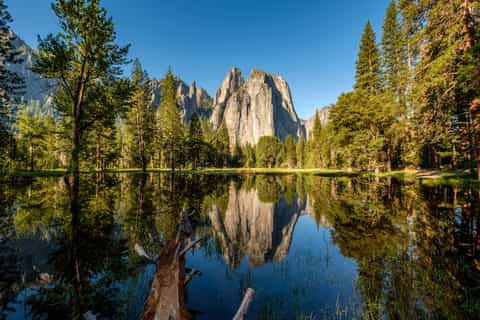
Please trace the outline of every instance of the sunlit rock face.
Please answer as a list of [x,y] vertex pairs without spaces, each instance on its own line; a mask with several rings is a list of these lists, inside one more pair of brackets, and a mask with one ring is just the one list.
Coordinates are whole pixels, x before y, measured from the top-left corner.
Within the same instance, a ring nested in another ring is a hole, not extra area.
[[[211,112],[212,99],[208,94],[205,89],[197,86],[195,82],[194,82],[189,86],[185,84],[182,80],[177,79],[177,93],[176,91],[177,103],[180,110],[182,122],[187,124],[190,120],[195,112],[198,116],[209,117]],[[157,109],[160,105],[161,101],[161,81],[153,79],[150,83],[152,94],[152,100],[153,104]]]
[[33,64],[34,50],[25,43],[24,41],[17,37],[13,42],[14,48],[20,53],[18,57],[21,62],[22,63],[10,65],[8,68],[19,75],[24,81],[25,88],[24,86],[22,97],[25,103],[34,102],[42,106],[50,107],[52,102],[51,95],[56,86],[56,81],[43,79],[31,70]]
[[275,203],[267,203],[260,200],[255,190],[236,190],[234,185],[230,185],[228,205],[224,213],[217,205],[213,205],[210,211],[210,219],[216,236],[220,241],[226,261],[230,266],[237,267],[245,255],[253,266],[260,266],[266,263],[279,261],[286,257],[289,250],[295,225],[303,209],[301,204],[296,199],[289,205],[283,196]]
[[238,68],[233,68],[227,75],[221,87],[218,91],[214,103],[214,109],[211,120],[214,127],[218,128],[224,120],[229,133],[231,145],[256,144],[262,136],[276,136],[282,140],[289,134],[296,138],[305,130],[295,111],[288,83],[282,77],[270,74],[257,70],[252,70],[246,82],[243,78],[241,72]]
[[[318,110],[318,114],[321,125],[324,126],[328,124],[329,118],[330,109],[331,108],[328,107]],[[306,136],[307,140],[310,136],[313,129],[315,118],[315,114],[307,120],[303,120],[304,127],[305,127]]]

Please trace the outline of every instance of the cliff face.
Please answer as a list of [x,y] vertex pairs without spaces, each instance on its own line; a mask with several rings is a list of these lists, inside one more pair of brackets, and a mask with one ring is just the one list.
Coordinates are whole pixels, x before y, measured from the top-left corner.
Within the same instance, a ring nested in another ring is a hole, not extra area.
[[286,257],[288,253],[296,223],[304,208],[298,201],[288,205],[283,197],[275,203],[265,203],[260,200],[255,190],[237,190],[232,183],[229,190],[229,199],[227,209],[223,213],[217,205],[213,205],[210,211],[210,220],[216,236],[220,241],[226,261],[232,267],[238,266],[244,256],[248,257],[251,264],[255,266],[260,266],[266,263],[279,261]]
[[221,87],[218,91],[214,103],[214,109],[211,120],[214,127],[218,128],[224,120],[229,133],[231,145],[256,144],[261,136],[276,136],[282,140],[289,134],[297,138],[304,130],[302,122],[298,117],[294,108],[289,87],[287,83],[282,77],[255,70],[251,72],[247,81],[244,81],[239,68],[233,68],[227,75]]
[[[195,82],[194,82],[189,86],[185,84],[182,80],[177,80],[177,102],[181,111],[181,116],[183,123],[188,123],[195,112],[200,116],[209,117],[211,112],[212,100],[206,91],[202,88],[197,86]],[[161,101],[161,84],[159,80],[151,80],[152,101],[154,106],[158,108]]]
[[[318,110],[318,114],[320,121],[321,125],[323,126],[327,125],[327,124],[329,120],[329,116],[330,108],[326,107]],[[307,120],[304,120],[303,123],[305,130],[306,138],[308,139],[313,129],[315,117],[315,114]]]
[[13,43],[14,47],[22,53],[18,56],[23,62],[19,64],[10,65],[9,69],[17,73],[24,79],[25,83],[23,98],[23,100],[27,103],[32,101],[38,103],[42,106],[51,106],[51,95],[56,86],[56,82],[52,80],[47,80],[40,78],[41,77],[30,70],[33,64],[33,60],[34,50],[19,38],[17,37]]

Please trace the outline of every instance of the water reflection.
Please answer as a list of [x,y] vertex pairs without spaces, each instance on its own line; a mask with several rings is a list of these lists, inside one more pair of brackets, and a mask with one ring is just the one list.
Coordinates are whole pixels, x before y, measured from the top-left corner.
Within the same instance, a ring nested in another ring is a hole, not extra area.
[[246,288],[253,287],[257,292],[250,314],[252,318],[269,319],[314,318],[318,319],[381,318],[396,319],[423,318],[474,319],[480,312],[480,285],[479,190],[474,186],[432,186],[388,180],[377,181],[365,179],[325,178],[310,176],[265,176],[147,175],[137,174],[107,175],[100,174],[72,179],[45,178],[4,180],[0,185],[0,319],[44,319],[48,318],[81,319],[86,315],[109,319],[197,318],[201,319],[232,318]]

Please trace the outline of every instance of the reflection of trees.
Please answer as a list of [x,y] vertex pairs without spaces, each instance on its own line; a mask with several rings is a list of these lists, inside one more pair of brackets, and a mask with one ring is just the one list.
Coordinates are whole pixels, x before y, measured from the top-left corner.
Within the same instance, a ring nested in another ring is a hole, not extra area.
[[3,312],[6,308],[8,303],[12,301],[20,288],[21,278],[21,270],[18,262],[19,258],[16,251],[15,238],[16,240],[16,231],[14,227],[12,211],[12,207],[14,203],[14,194],[12,190],[13,186],[9,182],[2,179],[0,182],[0,319],[4,318]]
[[48,277],[53,280],[48,285],[41,287],[27,298],[27,303],[31,308],[31,314],[34,319],[48,318],[52,316],[64,318],[81,318],[86,311],[113,317],[117,310],[115,298],[115,294],[118,290],[114,285],[117,281],[125,276],[125,269],[122,259],[123,243],[121,239],[111,236],[115,228],[113,212],[115,201],[115,193],[111,186],[114,181],[104,177],[97,177],[93,180],[83,181],[80,189],[80,177],[73,177],[65,186],[63,195],[69,199],[69,207],[63,209],[61,220],[54,219],[48,223],[51,227],[57,230],[50,240],[55,250],[49,255],[49,263],[53,271]]
[[310,206],[316,216],[326,216],[328,221],[333,225],[332,233],[334,241],[344,255],[354,258],[358,265],[358,288],[362,294],[364,318],[377,319],[386,316],[391,319],[425,318],[472,318],[479,310],[479,293],[477,289],[479,282],[478,273],[473,272],[473,259],[478,257],[478,210],[478,195],[470,191],[469,187],[439,187],[418,189],[417,185],[408,185],[388,180],[377,182],[365,180],[350,180],[309,177],[307,183]]

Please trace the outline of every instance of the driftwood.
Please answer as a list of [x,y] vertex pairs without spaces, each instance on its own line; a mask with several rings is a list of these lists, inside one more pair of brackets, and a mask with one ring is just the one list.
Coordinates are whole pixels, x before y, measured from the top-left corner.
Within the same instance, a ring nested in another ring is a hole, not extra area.
[[[197,244],[202,239],[191,240],[193,233],[193,227],[190,218],[193,213],[189,214],[186,210],[182,210],[181,215],[181,222],[178,227],[176,236],[165,244],[157,260],[157,269],[154,275],[150,291],[145,304],[142,319],[147,320],[151,319],[182,320],[187,320],[192,318],[187,308],[187,291],[186,284],[195,276],[201,273],[194,270],[188,273],[185,266],[185,254]],[[149,257],[141,246],[134,246],[137,253],[144,257]]]
[[242,320],[246,319],[246,318],[248,311],[249,306],[254,296],[254,291],[252,288],[248,288],[245,294],[241,304],[237,312],[233,318],[233,320]]

